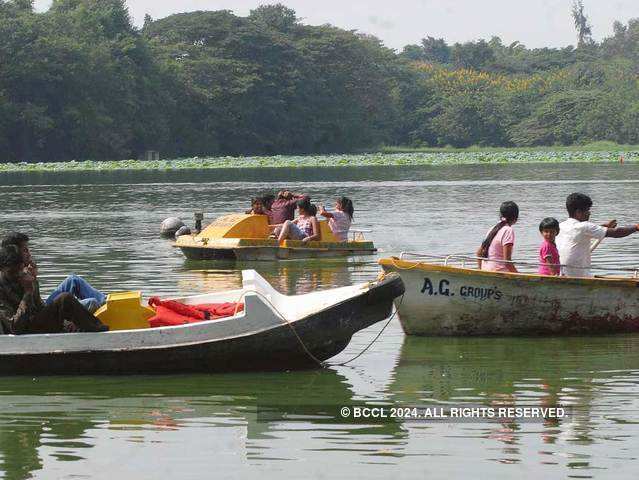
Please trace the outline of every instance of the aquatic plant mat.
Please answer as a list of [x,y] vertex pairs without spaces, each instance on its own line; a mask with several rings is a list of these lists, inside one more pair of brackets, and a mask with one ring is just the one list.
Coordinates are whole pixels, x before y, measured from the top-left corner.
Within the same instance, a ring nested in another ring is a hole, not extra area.
[[227,157],[189,158],[151,161],[137,160],[103,161],[78,161],[43,163],[0,163],[0,172],[16,172],[33,171],[38,172],[61,171],[103,171],[126,170],[165,170],[239,168],[291,168],[314,167],[428,165],[486,164],[531,163],[594,163],[598,162],[613,163],[639,161],[639,150],[627,151],[614,150],[606,151],[587,151],[506,150],[500,151],[417,152],[384,154],[378,153],[339,155],[281,156],[259,157]]

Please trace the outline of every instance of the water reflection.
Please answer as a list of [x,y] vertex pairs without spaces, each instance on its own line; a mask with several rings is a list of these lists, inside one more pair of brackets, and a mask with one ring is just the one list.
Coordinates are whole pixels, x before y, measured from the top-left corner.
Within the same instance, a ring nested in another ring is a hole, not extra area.
[[354,260],[342,259],[310,259],[306,260],[255,263],[228,261],[197,261],[185,260],[184,265],[184,275],[178,285],[181,290],[198,289],[205,291],[214,291],[241,288],[242,284],[242,269],[255,269],[280,292],[288,295],[309,293],[321,289],[333,288],[339,285],[350,285],[354,282],[353,277],[353,272],[371,267],[369,263],[358,263]]
[[101,443],[102,431],[109,431],[111,436],[135,443],[153,443],[154,432],[174,432],[180,436],[192,436],[203,428],[220,427],[242,432],[247,460],[257,461],[273,457],[267,446],[288,431],[311,430],[317,432],[330,431],[332,448],[339,449],[343,434],[390,439],[393,444],[403,435],[399,424],[393,422],[367,426],[352,419],[344,419],[335,414],[341,406],[353,404],[353,393],[344,376],[331,369],[283,374],[194,376],[115,378],[73,378],[11,379],[3,380],[2,399],[3,411],[0,415],[0,469],[11,479],[30,478],[31,474],[43,468],[42,449],[47,446],[50,456],[61,462],[73,461],[95,457],[87,450],[104,447]]
[[[524,448],[531,443],[531,435],[538,436],[544,455],[563,456],[569,451],[569,457],[580,456],[586,460],[579,462],[567,462],[570,468],[591,468],[602,459],[594,460],[580,451],[593,444],[625,441],[625,436],[615,426],[617,416],[631,422],[639,422],[638,402],[639,384],[639,337],[632,335],[619,336],[558,338],[541,339],[533,338],[478,338],[454,339],[405,337],[401,353],[388,393],[394,401],[409,405],[500,406],[568,406],[570,414],[567,418],[546,420],[541,423],[517,422],[461,424],[462,437],[488,439],[501,445],[496,461],[508,463],[524,461]],[[442,430],[441,426],[434,426],[434,430]]]

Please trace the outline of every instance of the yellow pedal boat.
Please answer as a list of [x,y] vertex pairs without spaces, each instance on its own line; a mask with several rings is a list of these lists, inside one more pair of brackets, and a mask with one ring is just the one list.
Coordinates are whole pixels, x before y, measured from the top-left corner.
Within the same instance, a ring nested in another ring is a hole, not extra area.
[[353,238],[341,243],[333,234],[325,221],[320,221],[320,240],[305,243],[297,240],[285,240],[280,243],[275,239],[268,238],[270,233],[267,215],[239,214],[230,214],[218,218],[198,234],[179,236],[174,245],[180,249],[188,259],[199,260],[226,259],[248,261],[264,261],[345,256],[374,254],[376,251],[373,242],[365,240],[361,231],[352,231]]

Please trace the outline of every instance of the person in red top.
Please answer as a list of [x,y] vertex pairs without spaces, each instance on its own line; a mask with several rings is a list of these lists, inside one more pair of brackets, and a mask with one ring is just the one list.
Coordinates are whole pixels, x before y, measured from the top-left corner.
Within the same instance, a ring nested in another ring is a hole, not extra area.
[[271,214],[270,219],[270,223],[273,225],[278,225],[283,224],[288,220],[292,221],[295,217],[295,212],[298,200],[306,199],[310,200],[309,195],[295,193],[285,190],[279,192],[275,200],[270,207]]
[[560,257],[558,249],[555,243],[555,239],[560,230],[559,222],[554,218],[549,217],[542,220],[538,228],[544,239],[539,251],[539,258],[540,260],[538,272],[541,275],[556,276],[560,275]]

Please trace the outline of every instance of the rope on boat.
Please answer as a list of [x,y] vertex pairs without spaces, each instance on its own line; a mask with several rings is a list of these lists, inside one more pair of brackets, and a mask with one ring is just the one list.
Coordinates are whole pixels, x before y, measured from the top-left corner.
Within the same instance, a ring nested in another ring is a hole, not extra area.
[[235,314],[237,314],[237,310],[242,299],[249,293],[255,293],[270,306],[291,330],[302,348],[309,357],[312,360],[322,368],[327,368],[333,366],[344,366],[360,357],[362,355],[375,343],[396,315],[404,297],[404,293],[400,298],[399,303],[390,317],[384,326],[371,342],[358,354],[347,361],[335,364],[325,362],[317,358],[307,347],[293,325],[277,308],[264,294],[256,290],[245,290],[240,296],[237,302],[236,310]]
[[294,327],[291,323],[264,294],[256,290],[252,289],[250,290],[246,290],[242,293],[238,299],[235,313],[236,315],[239,308],[239,304],[245,296],[249,293],[253,293],[260,297],[266,303],[270,306],[281,319],[283,319],[285,324],[289,326],[294,335],[307,355],[320,366],[324,368],[324,363],[316,357],[310,351],[306,346]]
[[344,366],[360,357],[362,355],[376,342],[387,327],[396,315],[402,303],[404,298],[404,294],[402,294],[399,301],[397,306],[395,306],[395,310],[389,318],[386,323],[380,331],[370,343],[359,353],[355,356],[348,360],[344,362],[333,364],[324,362],[323,366],[327,367],[330,366]]

